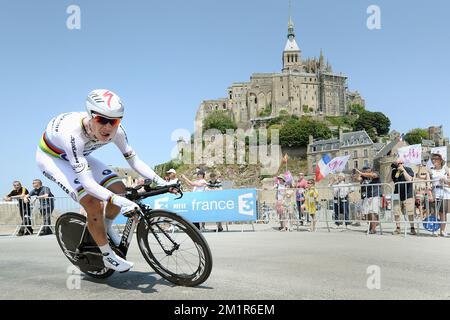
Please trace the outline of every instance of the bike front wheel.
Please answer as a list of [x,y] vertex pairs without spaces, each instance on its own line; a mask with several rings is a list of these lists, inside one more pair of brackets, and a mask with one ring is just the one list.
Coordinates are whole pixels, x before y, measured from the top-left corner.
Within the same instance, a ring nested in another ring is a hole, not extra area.
[[158,274],[169,281],[178,285],[187,286],[196,286],[204,282],[210,275],[212,268],[212,257],[210,249],[204,237],[194,225],[175,213],[162,210],[152,210],[146,216],[146,218],[141,220],[137,228],[137,239],[140,250],[146,260]]

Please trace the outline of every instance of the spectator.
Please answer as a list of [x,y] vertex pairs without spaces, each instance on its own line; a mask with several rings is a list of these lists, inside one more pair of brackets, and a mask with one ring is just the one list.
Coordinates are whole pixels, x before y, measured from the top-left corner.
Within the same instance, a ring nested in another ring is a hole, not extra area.
[[54,209],[54,200],[55,202],[54,196],[51,191],[48,187],[42,185],[42,181],[39,179],[34,179],[32,183],[34,189],[29,194],[25,196],[28,199],[33,196],[37,196],[40,202],[40,213],[43,218],[43,222],[44,226],[38,235],[40,236],[45,235],[49,235],[53,234],[51,227],[50,229],[51,223],[51,215]]
[[420,165],[415,180],[418,183],[415,183],[415,196],[416,198],[415,203],[417,210],[418,210],[422,220],[426,219],[431,213],[436,214],[432,210],[432,205],[433,200],[432,191],[430,180],[431,180],[430,175],[428,171],[424,165]]
[[356,176],[356,180],[360,182],[361,186],[361,198],[363,201],[362,206],[363,214],[366,215],[369,222],[369,234],[376,234],[376,229],[378,218],[379,211],[380,207],[380,200],[381,190],[379,174],[375,172],[369,167],[365,166],[362,172],[358,169],[354,169],[354,173]]
[[170,181],[170,177],[168,173],[165,174],[163,179],[167,182],[168,182]]
[[[193,187],[193,192],[201,192],[205,191],[207,183],[205,179],[205,173],[203,170],[200,169],[196,170],[197,179],[194,181],[189,180],[183,173],[181,176],[189,185]],[[202,223],[202,227],[200,227],[200,223],[196,222],[194,224],[199,230],[203,231],[204,229],[205,223]]]
[[333,198],[335,218],[335,224],[339,227],[342,223],[339,216],[342,215],[344,216],[344,222],[346,226],[351,224],[349,217],[349,195],[353,190],[350,184],[345,183],[345,174],[341,173],[337,175],[337,179],[333,178],[331,180],[329,186],[331,186],[333,190]]
[[403,160],[399,158],[391,165],[391,178],[395,185],[394,194],[399,195],[399,205],[397,206],[394,205],[394,215],[396,223],[396,228],[393,234],[401,234],[399,219],[400,219],[400,214],[407,215],[410,222],[410,226],[411,228],[410,232],[413,236],[417,234],[414,227],[414,209],[413,180],[414,174],[413,170],[409,167],[405,166]]
[[279,218],[280,224],[279,230],[282,231],[287,231],[287,222],[285,214],[284,205],[284,196],[286,189],[285,182],[285,178],[283,175],[279,175],[276,180],[276,182],[273,188],[276,190],[276,208],[277,214]]
[[[304,173],[299,173],[299,178],[295,186],[296,188],[296,200],[297,208],[299,216],[300,225],[303,225],[303,207],[305,199],[304,194],[306,188],[308,184],[308,182],[304,177]],[[309,224],[309,214],[306,214],[306,219]]]
[[[209,180],[207,185],[206,190],[222,190],[222,186],[221,182],[217,179],[217,175],[214,173],[210,173],[210,180]],[[217,230],[218,232],[222,232],[223,230],[222,222],[217,222]]]
[[316,228],[316,220],[317,222],[316,216],[318,201],[319,194],[315,186],[315,183],[314,179],[309,179],[307,188],[305,192],[305,209],[311,216],[311,225],[310,230],[311,232],[315,232]]
[[431,171],[431,175],[432,184],[434,189],[435,207],[435,211],[439,214],[440,222],[441,222],[439,235],[443,237],[447,237],[447,233],[445,231],[446,214],[449,213],[450,205],[450,189],[449,184],[450,172],[449,168],[445,164],[445,162],[440,154],[432,154],[431,156],[432,166]]
[[[10,201],[13,199],[18,199],[18,205],[21,218],[22,219],[21,226],[17,235],[22,236],[26,234],[33,234],[33,230],[31,224],[31,214],[30,203],[25,196],[29,193],[27,189],[21,185],[20,181],[13,181],[13,190],[6,196],[4,198],[5,201]],[[23,227],[26,226],[26,228]]]
[[178,178],[176,177],[176,173],[175,169],[171,168],[171,169],[167,171],[168,176],[168,180],[169,184],[177,184],[178,182]]

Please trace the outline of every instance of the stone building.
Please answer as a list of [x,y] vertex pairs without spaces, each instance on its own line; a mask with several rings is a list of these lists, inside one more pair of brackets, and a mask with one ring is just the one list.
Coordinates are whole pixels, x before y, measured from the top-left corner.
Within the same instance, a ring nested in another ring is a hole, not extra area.
[[350,155],[350,157],[344,172],[348,173],[355,168],[361,169],[365,166],[372,166],[374,158],[382,146],[382,144],[375,144],[370,138],[366,131],[361,131],[344,133],[341,129],[339,133],[339,138],[334,138],[326,140],[318,140],[314,141],[312,136],[309,137],[309,143],[307,149],[307,162],[308,174],[314,174],[317,162],[319,162],[323,155],[328,154],[331,159],[338,156]]
[[447,146],[449,143],[449,139],[444,136],[443,127],[442,125],[438,126],[432,126],[428,128],[428,139],[434,142],[435,146]]
[[346,114],[350,105],[357,104],[364,105],[364,100],[358,92],[349,92],[347,86],[347,77],[341,73],[337,74],[333,72],[330,64],[326,60],[321,50],[319,59],[314,58],[302,59],[302,52],[295,39],[294,26],[293,22],[289,18],[287,40],[282,56],[282,73],[254,73],[250,78],[250,82],[243,82],[233,83],[228,89],[226,98],[210,100],[204,100],[200,105],[196,115],[196,130],[200,129],[206,116],[211,112],[219,110],[228,113],[236,122],[238,127],[246,129],[252,126],[255,122],[268,120],[283,113],[300,116],[306,115],[315,117],[324,116],[341,116]]

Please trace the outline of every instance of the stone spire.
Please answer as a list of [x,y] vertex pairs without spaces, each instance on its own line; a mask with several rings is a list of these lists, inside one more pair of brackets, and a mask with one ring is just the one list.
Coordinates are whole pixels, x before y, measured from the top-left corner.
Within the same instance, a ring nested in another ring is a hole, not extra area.
[[[283,52],[283,72],[291,70],[296,71],[301,71],[302,67],[301,56],[301,51],[295,40],[294,25],[291,15],[289,11],[288,32],[287,37],[288,38]],[[290,12],[290,1],[289,3],[289,10]]]
[[320,52],[319,65],[319,69],[322,70],[323,70],[324,67],[325,69],[324,59],[323,52],[321,48]]

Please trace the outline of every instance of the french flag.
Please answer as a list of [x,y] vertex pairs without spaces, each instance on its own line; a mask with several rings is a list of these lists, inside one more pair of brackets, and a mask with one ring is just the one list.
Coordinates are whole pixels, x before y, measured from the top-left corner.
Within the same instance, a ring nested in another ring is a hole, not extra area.
[[330,173],[330,170],[327,164],[332,160],[330,158],[326,153],[318,163],[317,162],[315,175],[316,179],[316,183],[320,181]]

